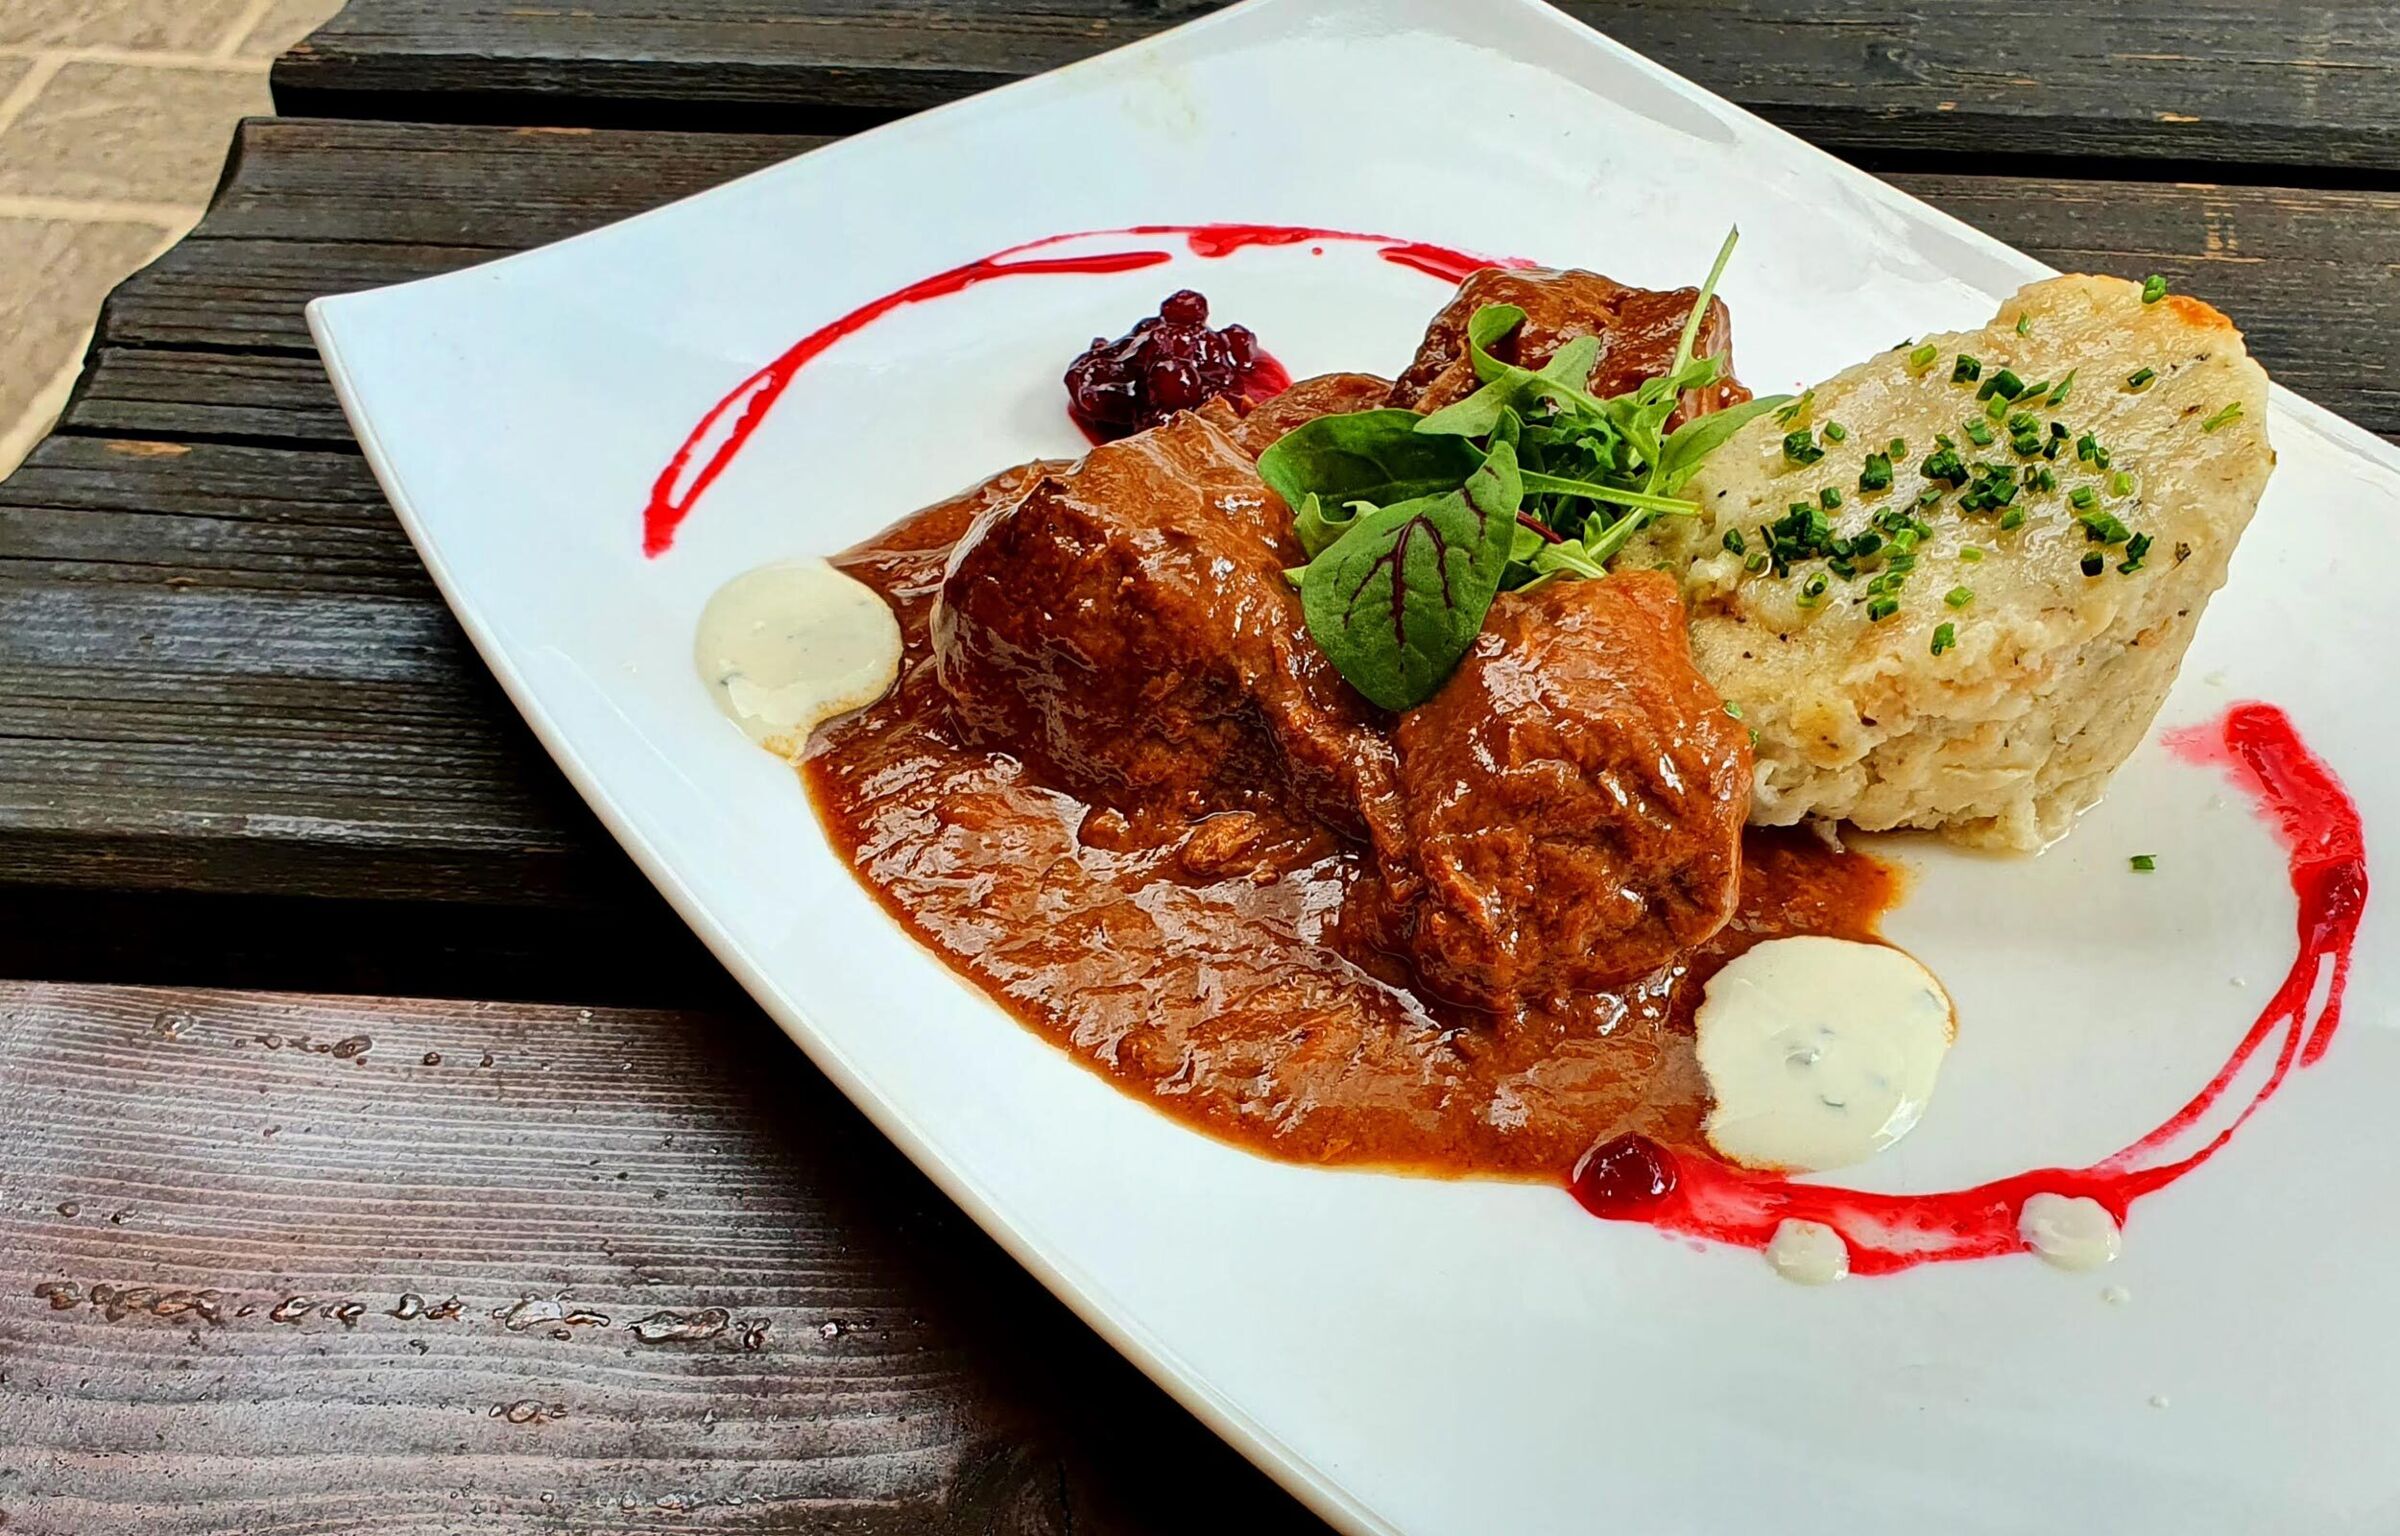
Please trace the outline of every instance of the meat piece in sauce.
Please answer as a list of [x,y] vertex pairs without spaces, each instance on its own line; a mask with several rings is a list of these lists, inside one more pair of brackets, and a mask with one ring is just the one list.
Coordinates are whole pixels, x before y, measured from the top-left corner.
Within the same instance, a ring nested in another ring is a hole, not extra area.
[[[1488,268],[1469,277],[1429,327],[1413,361],[1393,387],[1387,403],[1430,412],[1464,397],[1479,387],[1466,347],[1466,327],[1474,312],[1487,305],[1512,304],[1526,311],[1525,323],[1490,349],[1497,359],[1537,369],[1564,344],[1585,336],[1599,335],[1604,341],[1589,388],[1602,399],[1622,393],[1668,371],[1698,289],[1662,291],[1633,288],[1589,271]],[[1750,399],[1750,392],[1730,377],[1731,323],[1725,304],[1713,297],[1695,342],[1695,355],[1722,357],[1727,371],[1711,388],[1686,392],[1678,419],[1704,414]]]
[[1393,914],[1421,985],[1442,998],[1495,1011],[1559,1001],[1638,978],[1702,944],[1734,914],[1752,766],[1747,733],[1691,663],[1677,583],[1658,572],[1552,584],[1526,596],[1503,593],[1462,665],[1433,699],[1402,716],[1397,732],[1402,791],[1418,894]]
[[1392,382],[1376,375],[1338,372],[1297,381],[1278,394],[1254,406],[1230,434],[1238,446],[1255,460],[1279,439],[1305,423],[1329,415],[1354,413],[1388,406]]
[[1290,805],[1348,835],[1391,847],[1398,828],[1392,750],[1371,715],[1308,637],[1298,598],[1282,571],[1300,561],[1288,514],[1226,431],[1237,419],[1220,404],[1098,448],[1073,467],[1041,476],[1018,501],[982,518],[962,541],[945,577],[931,625],[937,675],[960,721],[980,743],[1014,754],[1049,781],[1163,833],[1212,812]]

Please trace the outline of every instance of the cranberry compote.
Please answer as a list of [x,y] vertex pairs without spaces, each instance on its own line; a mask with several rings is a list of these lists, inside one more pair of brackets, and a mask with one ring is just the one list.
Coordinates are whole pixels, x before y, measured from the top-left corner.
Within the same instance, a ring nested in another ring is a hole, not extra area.
[[1589,1152],[1572,1177],[1572,1190],[1578,1200],[1593,1214],[1605,1217],[1638,1219],[1674,1191],[1679,1178],[1674,1155],[1647,1137],[1626,1133],[1601,1144]]
[[1281,370],[1260,350],[1255,335],[1243,325],[1210,328],[1208,300],[1189,288],[1166,297],[1157,315],[1142,320],[1115,342],[1098,337],[1064,374],[1071,416],[1097,441],[1113,440],[1161,423],[1177,411],[1194,408],[1216,396],[1251,402],[1275,394],[1284,381]]

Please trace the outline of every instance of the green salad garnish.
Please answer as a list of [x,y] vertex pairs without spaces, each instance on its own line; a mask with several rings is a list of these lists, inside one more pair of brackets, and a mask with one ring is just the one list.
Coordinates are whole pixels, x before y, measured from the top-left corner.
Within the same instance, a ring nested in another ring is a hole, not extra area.
[[1486,305],[1469,318],[1465,342],[1479,386],[1472,394],[1429,415],[1389,408],[1318,418],[1282,437],[1259,460],[1260,475],[1294,511],[1296,535],[1310,563],[1294,571],[1311,635],[1344,678],[1376,704],[1399,711],[1431,697],[1472,643],[1497,592],[1605,575],[1607,562],[1656,515],[1693,515],[1697,507],[1677,495],[1708,456],[1751,418],[1784,405],[1789,396],[1766,396],[1666,428],[1683,394],[1718,382],[1720,361],[1692,355],[1700,327],[1739,235],[1728,233],[1681,333],[1670,369],[1625,393],[1601,399],[1587,390],[1603,346],[1598,336],[1571,340],[1537,370],[1501,361],[1489,351],[1527,319],[1515,305]]

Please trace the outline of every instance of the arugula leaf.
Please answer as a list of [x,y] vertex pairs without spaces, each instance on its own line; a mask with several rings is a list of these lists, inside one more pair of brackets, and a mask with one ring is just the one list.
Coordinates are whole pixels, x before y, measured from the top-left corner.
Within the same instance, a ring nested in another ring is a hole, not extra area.
[[1301,588],[1303,612],[1311,635],[1335,667],[1365,698],[1390,711],[1405,710],[1433,696],[1478,634],[1515,546],[1516,516],[1524,495],[1513,447],[1495,443],[1483,465],[1458,489],[1386,507],[1360,517],[1348,533],[1308,567]]
[[1579,337],[1561,346],[1538,372],[1491,359],[1477,342],[1478,322],[1495,313],[1513,314],[1521,322],[1524,313],[1513,306],[1485,306],[1471,319],[1468,334],[1470,352],[1479,378],[1488,380],[1473,394],[1416,420],[1418,434],[1483,437],[1493,433],[1506,413],[1543,398],[1565,406],[1596,409],[1603,405],[1585,390],[1604,344],[1598,336]]
[[1483,454],[1463,438],[1426,438],[1414,430],[1421,417],[1406,409],[1386,408],[1316,418],[1285,435],[1263,453],[1257,467],[1262,479],[1298,514],[1311,493],[1334,505],[1363,501],[1383,506],[1449,491],[1460,487],[1482,462]]
[[1600,557],[1593,557],[1582,540],[1569,540],[1556,544],[1545,544],[1531,563],[1537,574],[1567,574],[1586,579],[1597,579],[1607,574]]
[[1536,493],[1566,495],[1672,515],[1687,515],[1697,512],[1697,506],[1691,502],[1597,482],[1526,471],[1521,475],[1527,490]]
[[1503,363],[1489,355],[1489,348],[1502,338],[1516,330],[1529,316],[1520,306],[1501,304],[1480,306],[1470,317],[1464,333],[1469,360],[1480,383],[1491,383],[1511,371],[1513,365]]
[[1348,502],[1327,513],[1319,495],[1311,491],[1303,500],[1294,522],[1295,538],[1310,561],[1344,537],[1363,510],[1373,511],[1373,504],[1363,500]]
[[1754,417],[1779,408],[1792,398],[1785,395],[1770,395],[1689,420],[1666,436],[1658,462],[1658,483],[1668,494],[1681,489],[1701,467],[1701,461]]

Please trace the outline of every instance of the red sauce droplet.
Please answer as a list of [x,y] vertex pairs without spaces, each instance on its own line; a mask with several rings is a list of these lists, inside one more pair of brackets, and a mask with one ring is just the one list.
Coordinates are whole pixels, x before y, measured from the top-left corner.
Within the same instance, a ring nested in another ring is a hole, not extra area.
[[[643,552],[653,558],[666,552],[683,520],[736,458],[796,376],[826,350],[902,307],[956,294],[983,282],[1009,277],[1123,272],[1171,262],[1170,252],[1148,249],[1059,257],[1032,257],[1030,253],[1074,241],[1113,237],[1183,237],[1193,256],[1218,260],[1254,246],[1285,246],[1314,240],[1375,244],[1382,259],[1453,282],[1491,265],[1528,266],[1525,261],[1493,259],[1385,235],[1284,225],[1203,224],[1136,226],[1124,229],[1075,232],[1036,239],[928,277],[856,308],[805,337],[736,386],[701,418],[654,481],[643,515]],[[1252,401],[1267,398],[1289,383],[1289,374],[1261,353],[1262,366],[1245,392]]]
[[[1597,1207],[1585,1188],[1590,1171],[1617,1141],[1593,1152],[1572,1178],[1573,1193],[1597,1215],[1643,1220],[1669,1233],[1763,1249],[1787,1218],[1825,1223],[1846,1239],[1856,1274],[1882,1274],[1925,1264],[2021,1252],[2018,1222],[2024,1201],[2039,1192],[2093,1198],[2122,1226],[2136,1201],[2175,1182],[2211,1159],[2282,1086],[2293,1067],[2320,1059],[2338,1027],[2356,936],[2368,893],[2362,824],[2356,806],[2332,770],[2308,749],[2282,710],[2264,703],[2244,703],[2213,724],[2172,733],[2167,744],[2186,760],[2229,768],[2289,852],[2289,881],[2297,901],[2297,953],[2291,968],[2226,1064],[2169,1120],[2113,1155],[2086,1167],[2031,1170],[1967,1189],[1917,1194],[1888,1194],[1795,1182],[1694,1156],[1681,1162],[1673,1187],[1643,1211]],[[2272,1045],[2273,1062],[2261,1086],[2214,1135],[2178,1157],[2171,1152],[2218,1106],[2246,1066]],[[2328,977],[2322,1004],[2310,1009],[2321,978]]]
[[1572,1189],[1579,1202],[1592,1214],[1610,1219],[1642,1219],[1675,1191],[1679,1180],[1678,1164],[1673,1155],[1657,1143],[1639,1134],[1625,1134],[1603,1143],[1588,1152],[1573,1176]]

